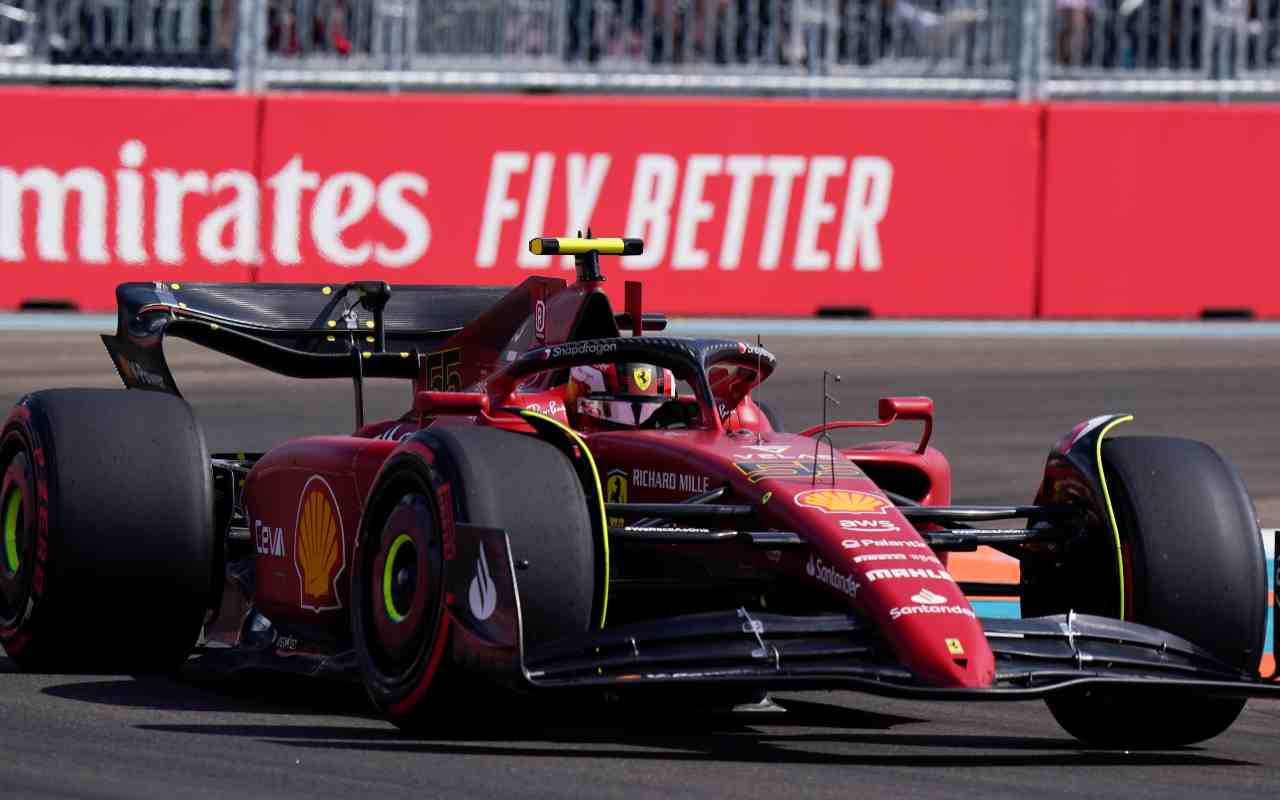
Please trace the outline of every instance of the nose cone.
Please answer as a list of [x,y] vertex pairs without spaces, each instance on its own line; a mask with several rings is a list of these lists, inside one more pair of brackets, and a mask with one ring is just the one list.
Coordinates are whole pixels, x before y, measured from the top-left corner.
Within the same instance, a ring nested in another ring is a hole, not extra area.
[[[855,599],[870,617],[876,620],[883,635],[902,662],[924,683],[931,686],[953,688],[984,688],[990,686],[994,678],[994,657],[980,622],[958,584],[933,556],[921,554],[913,546],[905,556],[907,561],[887,560],[892,554],[853,555],[854,579],[859,585]],[[886,540],[861,538],[841,544],[858,544],[855,553],[886,544],[904,548],[906,539]],[[909,566],[880,566],[885,564],[905,564]]]
[[[891,645],[905,665],[925,684],[942,688],[988,688],[994,680],[994,657],[980,625],[976,620],[961,613],[942,612],[935,618],[926,620],[922,617],[898,618],[887,629]],[[948,607],[968,609],[967,604]]]
[[946,570],[936,567],[894,567],[865,570],[859,577],[865,585],[858,593],[858,599],[872,618],[877,619],[882,633],[903,664],[924,684],[942,688],[987,688],[994,681],[994,657],[980,623],[960,588]]
[[778,479],[765,484],[779,497],[769,504],[778,528],[802,531],[813,549],[805,568],[806,576],[829,593],[833,599],[847,603],[861,615],[873,621],[902,664],[924,685],[941,688],[987,688],[994,681],[994,657],[977,617],[961,589],[921,535],[872,481],[864,476],[845,477],[821,487],[794,483],[790,472],[777,471]]

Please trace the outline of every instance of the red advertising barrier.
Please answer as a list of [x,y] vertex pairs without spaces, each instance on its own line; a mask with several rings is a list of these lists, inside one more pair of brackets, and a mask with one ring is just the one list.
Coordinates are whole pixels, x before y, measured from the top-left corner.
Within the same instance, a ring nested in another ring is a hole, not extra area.
[[524,245],[533,235],[562,234],[590,226],[598,233],[643,236],[647,254],[607,266],[609,276],[645,280],[648,307],[677,313],[807,315],[822,307],[863,308],[878,316],[1027,317],[1034,305],[1040,127],[1038,108],[1010,104],[486,96],[284,95],[257,100],[219,94],[84,90],[0,91],[6,119],[6,146],[0,156],[0,266],[9,276],[1,303],[10,308],[34,299],[66,299],[89,311],[112,308],[112,286],[124,279],[322,281],[380,278],[395,283],[513,284],[532,274],[573,274],[561,259],[531,256]]
[[115,284],[128,280],[171,279],[239,282],[250,278],[250,266],[262,256],[257,236],[260,225],[259,185],[255,175],[258,100],[226,94],[113,90],[8,89],[0,91],[4,145],[0,153],[0,273],[5,277],[0,305],[10,310],[34,301],[70,302],[85,310],[113,310]]
[[1280,274],[1275,267],[1275,196],[1280,179],[1280,108],[1260,106],[1144,105],[1056,105],[1047,107],[1046,184],[1041,315],[1048,317],[1198,317],[1206,310],[1248,309],[1261,316],[1280,316]]
[[781,100],[412,96],[408,97],[293,95],[267,98],[263,128],[264,246],[268,254],[259,276],[267,281],[343,281],[358,276],[405,282],[509,284],[533,274],[573,274],[565,259],[531,256],[524,245],[533,235],[561,235],[590,225],[597,232],[645,238],[646,255],[607,265],[607,275],[645,280],[649,307],[677,313],[807,315],[822,307],[862,307],[880,315],[1026,317],[1033,310],[1039,123],[1038,109],[1010,104],[824,102]]

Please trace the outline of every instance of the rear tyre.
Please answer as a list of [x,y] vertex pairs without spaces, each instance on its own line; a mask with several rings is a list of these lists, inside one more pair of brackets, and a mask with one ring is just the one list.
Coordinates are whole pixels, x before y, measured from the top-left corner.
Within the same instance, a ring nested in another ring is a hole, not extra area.
[[[585,494],[572,464],[557,448],[530,436],[487,428],[440,426],[418,435],[384,467],[361,528],[352,594],[353,636],[366,688],[378,709],[395,724],[409,731],[425,731],[460,699],[473,700],[476,693],[467,691],[470,680],[448,662],[449,617],[444,611],[444,570],[474,567],[445,560],[443,527],[451,519],[507,530],[514,559],[528,563],[517,574],[526,652],[557,638],[589,629],[595,601],[597,553]],[[451,498],[452,509],[441,509],[442,498]],[[414,452],[418,446],[427,446],[429,453]]]
[[22,398],[0,433],[0,646],[22,669],[32,671],[167,671],[180,665],[197,640],[208,606],[214,559],[214,535],[211,476],[205,439],[189,406],[178,397],[153,392],[85,389],[41,391]]
[[[1126,570],[1125,619],[1166,630],[1200,645],[1243,673],[1256,673],[1265,642],[1266,610],[1265,556],[1253,506],[1239,475],[1217,452],[1200,442],[1166,437],[1132,437],[1104,441],[1102,451],[1105,475],[1120,533]],[[1072,735],[1091,744],[1110,747],[1174,747],[1202,741],[1220,734],[1232,724],[1245,705],[1245,699],[1186,696],[1186,691],[1154,690],[1142,692],[1095,689],[1054,695],[1046,701],[1056,720]],[[1099,564],[1093,575],[1114,575],[1114,566]],[[1059,612],[1072,607],[1071,598],[1063,597]]]

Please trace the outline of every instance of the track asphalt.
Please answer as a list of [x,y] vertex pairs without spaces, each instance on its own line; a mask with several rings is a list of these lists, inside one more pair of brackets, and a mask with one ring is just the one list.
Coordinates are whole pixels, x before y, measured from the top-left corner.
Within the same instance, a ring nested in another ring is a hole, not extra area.
[[[608,708],[589,716],[554,706],[517,711],[477,706],[456,733],[436,739],[410,740],[368,712],[359,689],[276,679],[232,684],[105,676],[20,674],[0,655],[0,793],[7,797],[531,797],[1027,797],[1276,797],[1280,792],[1280,705],[1253,701],[1230,732],[1202,745],[1175,751],[1124,752],[1085,750],[1059,730],[1042,704],[927,704],[821,692],[779,696],[788,713],[716,715],[658,708],[643,712]],[[1133,411],[1138,421],[1117,433],[1172,433],[1209,441],[1239,467],[1256,500],[1264,526],[1280,525],[1280,340],[1268,337],[850,337],[834,332],[827,337],[764,336],[782,366],[760,393],[793,429],[821,417],[821,370],[840,373],[838,416],[873,417],[876,397],[887,394],[930,394],[937,404],[935,443],[952,459],[956,502],[1030,501],[1049,445],[1078,421],[1108,411]],[[174,341],[169,349],[178,382],[196,407],[213,450],[262,449],[293,435],[350,430],[350,387],[342,382],[302,386]],[[0,334],[0,402],[46,386],[118,386],[112,365],[91,333],[47,332]],[[406,387],[387,383],[367,389],[369,418],[399,414],[409,403]],[[127,624],[144,610],[115,609],[103,598],[104,624]],[[901,438],[918,436],[918,425],[903,424]]]

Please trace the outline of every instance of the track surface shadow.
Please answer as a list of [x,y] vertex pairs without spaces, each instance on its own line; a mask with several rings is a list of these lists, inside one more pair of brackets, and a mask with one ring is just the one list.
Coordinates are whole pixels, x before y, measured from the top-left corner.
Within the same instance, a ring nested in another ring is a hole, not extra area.
[[[1207,755],[1193,748],[1165,751],[1133,752],[1090,749],[1070,738],[896,733],[898,727],[929,722],[925,719],[794,699],[781,700],[786,713],[720,712],[663,706],[646,709],[541,701],[524,698],[492,706],[502,714],[473,713],[469,719],[503,719],[501,729],[452,716],[442,731],[414,736],[395,730],[340,725],[254,724],[145,724],[134,726],[144,731],[253,739],[266,744],[329,751],[570,759],[811,765],[830,764],[921,768],[988,767],[1154,767],[1257,766],[1253,762]],[[266,712],[243,690],[231,696],[219,691],[221,709],[243,703],[246,711]],[[334,713],[332,698],[317,708],[315,694],[306,695],[315,713]],[[145,690],[117,695],[114,700],[143,700]],[[284,708],[294,714],[302,696],[291,698]],[[97,688],[86,684],[83,693],[93,695]],[[885,747],[906,752],[882,753]]]
[[196,682],[188,679],[157,676],[112,676],[91,680],[58,684],[41,689],[42,693],[53,697],[109,706],[171,711],[248,712],[272,714],[377,717],[362,688],[358,685],[264,675],[238,681]]
[[[325,717],[314,724],[276,723],[139,724],[137,730],[252,739],[269,744],[324,750],[453,755],[512,756],[693,762],[700,761],[921,767],[1000,766],[1053,767],[1162,767],[1257,766],[1253,762],[1207,755],[1191,748],[1164,751],[1132,752],[1091,749],[1068,737],[898,733],[901,726],[929,723],[927,719],[789,698],[779,701],[786,713],[717,711],[668,704],[642,706],[563,701],[511,696],[485,704],[490,712],[451,716],[444,730],[415,737],[394,729],[342,724],[341,719],[378,719],[360,687],[356,684],[302,680],[267,674],[216,678],[120,677],[69,682],[43,688],[45,695],[86,703],[153,710]],[[500,732],[491,725],[471,720],[503,719]],[[904,753],[877,752],[885,747],[909,749]]]
[[[455,731],[441,737],[416,738],[397,732],[360,728],[287,725],[139,725],[142,730],[173,733],[252,738],[263,743],[319,750],[448,755],[674,762],[720,762],[762,764],[879,766],[921,768],[988,767],[1155,767],[1256,766],[1253,762],[1207,755],[1190,750],[1131,752],[1086,749],[1072,740],[1031,737],[1026,738],[980,735],[913,735],[909,734],[826,732],[795,734],[772,724],[756,726],[729,720],[714,722],[696,716],[667,719],[668,731],[638,729],[631,719],[615,720],[609,725],[560,723],[540,726],[503,727],[500,740],[495,740],[494,731]],[[864,727],[886,729],[896,724],[871,713]],[[855,752],[888,746],[908,752]],[[854,728],[856,715],[851,713],[848,720]],[[845,752],[832,752],[832,746],[840,746]]]

